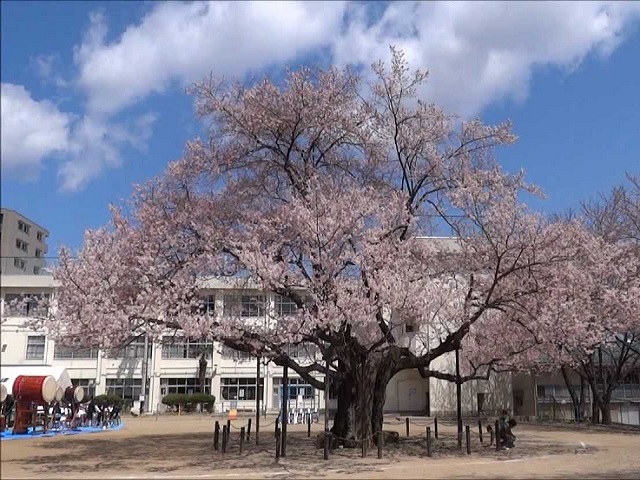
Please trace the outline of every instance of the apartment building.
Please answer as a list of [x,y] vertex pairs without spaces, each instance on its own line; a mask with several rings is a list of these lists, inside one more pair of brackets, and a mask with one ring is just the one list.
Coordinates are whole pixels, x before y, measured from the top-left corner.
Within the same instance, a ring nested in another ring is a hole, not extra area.
[[[260,396],[263,410],[278,411],[281,405],[283,369],[279,366],[224,347],[217,343],[186,340],[168,333],[161,341],[146,343],[141,337],[118,351],[104,351],[100,349],[73,350],[56,346],[44,331],[33,331],[24,324],[29,316],[37,314],[37,304],[17,312],[10,303],[20,295],[41,295],[50,297],[55,305],[56,284],[51,276],[4,275],[0,293],[2,320],[2,352],[0,358],[0,377],[2,368],[31,365],[64,367],[73,383],[84,387],[92,395],[107,393],[120,396],[133,406],[144,397],[148,411],[163,411],[162,398],[169,393],[194,393],[200,391],[199,378],[203,371],[205,379],[205,392],[216,396],[216,411],[225,411],[231,408],[256,411],[256,396]],[[455,384],[433,378],[423,379],[416,370],[407,370],[397,374],[387,386],[385,411],[437,415],[455,415]],[[281,314],[292,313],[296,305],[287,299],[271,293],[257,290],[238,290],[220,280],[209,280],[202,284],[202,298],[206,309],[213,312],[236,311],[243,317],[264,321],[268,310]],[[463,410],[467,415],[481,411],[491,415],[504,408],[512,410],[511,374],[501,374],[488,381],[469,382],[462,386]],[[289,370],[290,408],[335,408],[336,400],[329,397]],[[290,353],[302,363],[319,358],[317,351],[307,347],[299,347]],[[453,373],[455,366],[453,354],[438,359],[432,367]],[[395,331],[397,337],[407,346],[416,341],[416,331]],[[145,350],[147,361],[147,382],[143,382]]]
[[19,274],[36,275],[41,274],[45,264],[45,256],[48,250],[47,241],[49,234],[47,230],[14,210],[1,208],[0,213],[0,249],[1,255],[0,274]]

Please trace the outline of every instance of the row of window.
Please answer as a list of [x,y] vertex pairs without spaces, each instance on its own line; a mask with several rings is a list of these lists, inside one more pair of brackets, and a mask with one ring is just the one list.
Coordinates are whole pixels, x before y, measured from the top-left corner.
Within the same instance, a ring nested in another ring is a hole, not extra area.
[[[27,261],[22,258],[20,258],[16,257],[15,259],[14,257],[14,267],[20,270],[25,271],[27,266]],[[38,275],[40,274],[42,269],[41,267],[36,265],[37,266],[33,266],[33,273],[34,275]],[[21,313],[17,311],[16,311],[15,313]]]
[[[27,223],[21,220],[18,220],[18,230],[28,235],[30,234],[31,227],[32,226]],[[45,240],[45,235],[43,231],[38,230],[36,236],[37,240],[41,242]]]
[[[233,401],[252,400],[256,400],[256,378],[221,378],[220,395],[221,400]],[[142,392],[142,378],[118,378],[116,379],[106,379],[106,393],[131,401],[138,400]],[[202,388],[198,378],[160,378],[160,395],[179,394],[187,394],[202,393]],[[294,401],[307,400],[314,400],[317,395],[316,389],[301,379],[294,378],[289,380],[289,398]],[[71,379],[73,386],[83,386],[87,398],[95,397],[95,380],[89,379]],[[273,380],[273,405],[279,405],[282,398],[282,378],[276,376]],[[204,393],[211,394],[211,378],[205,378]],[[258,395],[262,395],[264,387],[264,378],[261,378]]]
[[[224,295],[224,315],[230,316],[249,317],[261,317],[265,315],[267,303],[266,295]],[[295,302],[285,297],[277,295],[275,301],[276,314],[280,316],[296,314],[297,306]],[[201,312],[211,314],[215,313],[215,295],[207,295],[202,299]],[[15,258],[14,261],[16,268],[24,269],[26,266],[26,260],[19,258]],[[5,294],[5,305],[9,304],[11,300],[22,296],[18,294]],[[8,314],[12,313],[17,314],[30,313],[29,310],[25,310],[18,308],[10,308]],[[34,267],[34,273],[39,273],[41,267]]]
[[[182,337],[163,337],[162,354],[162,359],[198,359],[204,352],[209,359],[213,348],[213,343],[205,341],[189,340]],[[54,359],[98,359],[99,348],[77,348],[54,345]],[[144,358],[144,341],[138,339],[124,347],[106,352],[106,356],[110,358],[128,358],[133,359]],[[44,359],[46,340],[45,335],[29,335],[27,341],[26,358],[30,360]],[[315,358],[319,352],[315,345],[299,345],[290,347],[289,354],[292,358]],[[220,352],[223,358],[232,359],[238,362],[247,362],[254,358],[251,354],[226,347],[222,347]],[[152,345],[149,345],[147,355],[149,359],[152,354]]]

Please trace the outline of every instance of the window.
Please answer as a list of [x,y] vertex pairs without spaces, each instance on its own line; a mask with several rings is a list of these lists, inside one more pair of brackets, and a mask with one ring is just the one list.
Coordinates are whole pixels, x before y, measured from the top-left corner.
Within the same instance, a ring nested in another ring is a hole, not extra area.
[[212,315],[215,314],[215,295],[207,295],[202,298],[201,302],[200,313],[203,314],[208,314]]
[[35,266],[34,265],[33,270],[34,275],[39,275],[41,271],[41,268],[39,266]]
[[[161,391],[161,395],[176,394],[185,394],[202,393],[198,378],[161,378],[160,381]],[[205,378],[204,393],[209,394],[211,393],[211,378]]]
[[0,213],[0,225],[2,225],[3,221],[4,214],[2,213]]
[[[134,341],[123,347],[113,350],[108,353],[108,357],[113,358],[144,358],[144,338],[139,338],[134,340]],[[153,348],[151,342],[149,342],[148,349],[148,353],[147,358],[151,358]]]
[[23,259],[19,258],[15,257],[17,258],[14,258],[14,267],[20,269],[20,270],[24,270],[26,267],[26,261]]
[[131,401],[137,401],[142,393],[142,378],[118,378],[114,379],[106,379],[106,393],[109,395],[114,395],[123,399]]
[[35,256],[39,258],[43,257],[42,256],[42,250],[38,249],[36,249],[35,252]]
[[37,240],[41,242],[43,241],[45,236],[43,232],[39,231],[37,233]]
[[288,315],[294,315],[297,311],[297,304],[292,300],[290,298],[279,295],[276,295],[275,302],[276,311],[277,315],[281,316]]
[[4,301],[6,314],[19,315],[34,315],[43,316],[48,313],[48,303],[50,296],[49,294],[27,296],[29,297],[25,301],[25,295],[19,294],[5,294]]
[[223,358],[228,359],[232,359],[237,362],[244,362],[248,361],[252,359],[252,355],[250,353],[237,350],[227,347],[223,346],[221,350],[221,354]]
[[224,295],[224,315],[229,316],[252,317],[257,317],[264,316],[265,312],[266,297],[263,295]]
[[74,387],[78,386],[83,387],[84,391],[84,399],[92,399],[95,395],[95,379],[70,379]]
[[19,238],[17,239],[16,240],[16,247],[21,250],[25,252],[29,251],[28,250],[28,243]]
[[[289,393],[288,397],[291,403],[301,407],[304,405],[299,405],[300,401],[306,402],[315,400],[316,394],[316,390],[304,380],[300,378],[289,378]],[[281,406],[283,394],[283,385],[282,377],[273,377],[273,388],[272,395],[273,405]]]
[[45,347],[46,339],[44,335],[39,335],[37,336],[28,336],[27,344],[26,359],[31,360],[37,359],[38,360],[44,359]]
[[414,333],[415,331],[415,325],[411,324],[406,324],[404,325],[405,333]]
[[[255,378],[221,378],[221,396],[223,400],[256,400],[256,379]],[[262,399],[264,384],[264,379],[260,378],[260,390],[259,394]]]
[[316,357],[319,352],[318,346],[310,343],[304,343],[297,345],[291,345],[284,349],[291,358],[303,358],[312,359]]
[[20,220],[18,222],[18,229],[28,235],[30,231],[31,226],[24,222]]
[[54,359],[93,359],[98,358],[98,348],[80,348],[68,347],[56,344],[54,347]]
[[195,340],[186,340],[182,337],[163,337],[162,356],[163,359],[196,359],[200,357],[203,352],[208,354],[212,351],[213,347],[212,343],[210,342]]

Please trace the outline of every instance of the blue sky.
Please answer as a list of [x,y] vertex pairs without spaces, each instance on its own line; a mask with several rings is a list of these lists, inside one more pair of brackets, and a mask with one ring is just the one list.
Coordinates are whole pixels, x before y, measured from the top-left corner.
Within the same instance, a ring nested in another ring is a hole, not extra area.
[[430,69],[430,81],[422,95],[465,117],[479,116],[488,123],[511,119],[520,138],[515,146],[497,152],[505,170],[526,169],[529,179],[544,189],[547,199],[534,205],[551,212],[578,206],[579,202],[622,181],[625,171],[640,173],[640,3],[558,2],[437,3],[433,2],[361,3],[339,2],[180,3],[122,2],[14,2],[2,2],[2,180],[2,207],[16,209],[51,230],[50,255],[55,255],[61,245],[80,246],[84,229],[98,227],[108,220],[108,204],[129,197],[132,185],[162,172],[167,162],[180,156],[184,143],[198,133],[191,99],[184,94],[184,87],[208,74],[239,76],[268,74],[278,77],[284,66],[315,62],[364,65],[388,56],[389,43],[404,49],[412,65]]

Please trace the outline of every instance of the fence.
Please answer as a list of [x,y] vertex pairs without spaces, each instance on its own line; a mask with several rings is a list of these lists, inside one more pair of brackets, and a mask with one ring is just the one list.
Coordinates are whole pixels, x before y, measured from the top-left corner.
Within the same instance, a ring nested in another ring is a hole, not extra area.
[[[404,426],[405,439],[398,433],[381,430],[362,438],[343,438],[328,431],[319,432],[318,439],[322,438],[323,457],[329,461],[332,452],[339,445],[348,443],[355,448],[360,447],[362,457],[366,457],[368,445],[373,444],[377,447],[377,458],[383,458],[385,445],[390,437],[396,437],[397,442],[401,443],[406,440],[415,441],[416,435],[411,435],[411,428],[419,427],[422,432],[418,438],[425,441],[424,456],[432,457],[438,446],[442,445],[443,437],[452,438],[450,433],[444,435],[439,426],[438,417],[419,419],[407,417],[396,421],[384,421],[383,425]],[[462,432],[454,432],[453,439],[457,439],[457,448],[471,455],[473,448],[472,438],[478,439],[480,444],[500,450],[513,444],[509,429],[501,429],[498,420],[491,422],[478,418],[472,425],[467,418]],[[252,442],[257,446],[260,439],[259,432],[255,431],[252,437],[252,419],[248,418],[246,422],[238,425],[229,420],[223,421],[215,420],[213,432],[213,449],[224,455],[230,453],[233,445],[233,451],[242,455],[246,446]],[[280,417],[276,417],[273,421],[259,425],[262,430],[273,427],[273,432],[275,443],[274,455],[276,463],[287,454],[287,424],[281,423]],[[311,415],[306,418],[307,437],[311,437]],[[443,419],[439,419],[442,427]]]

